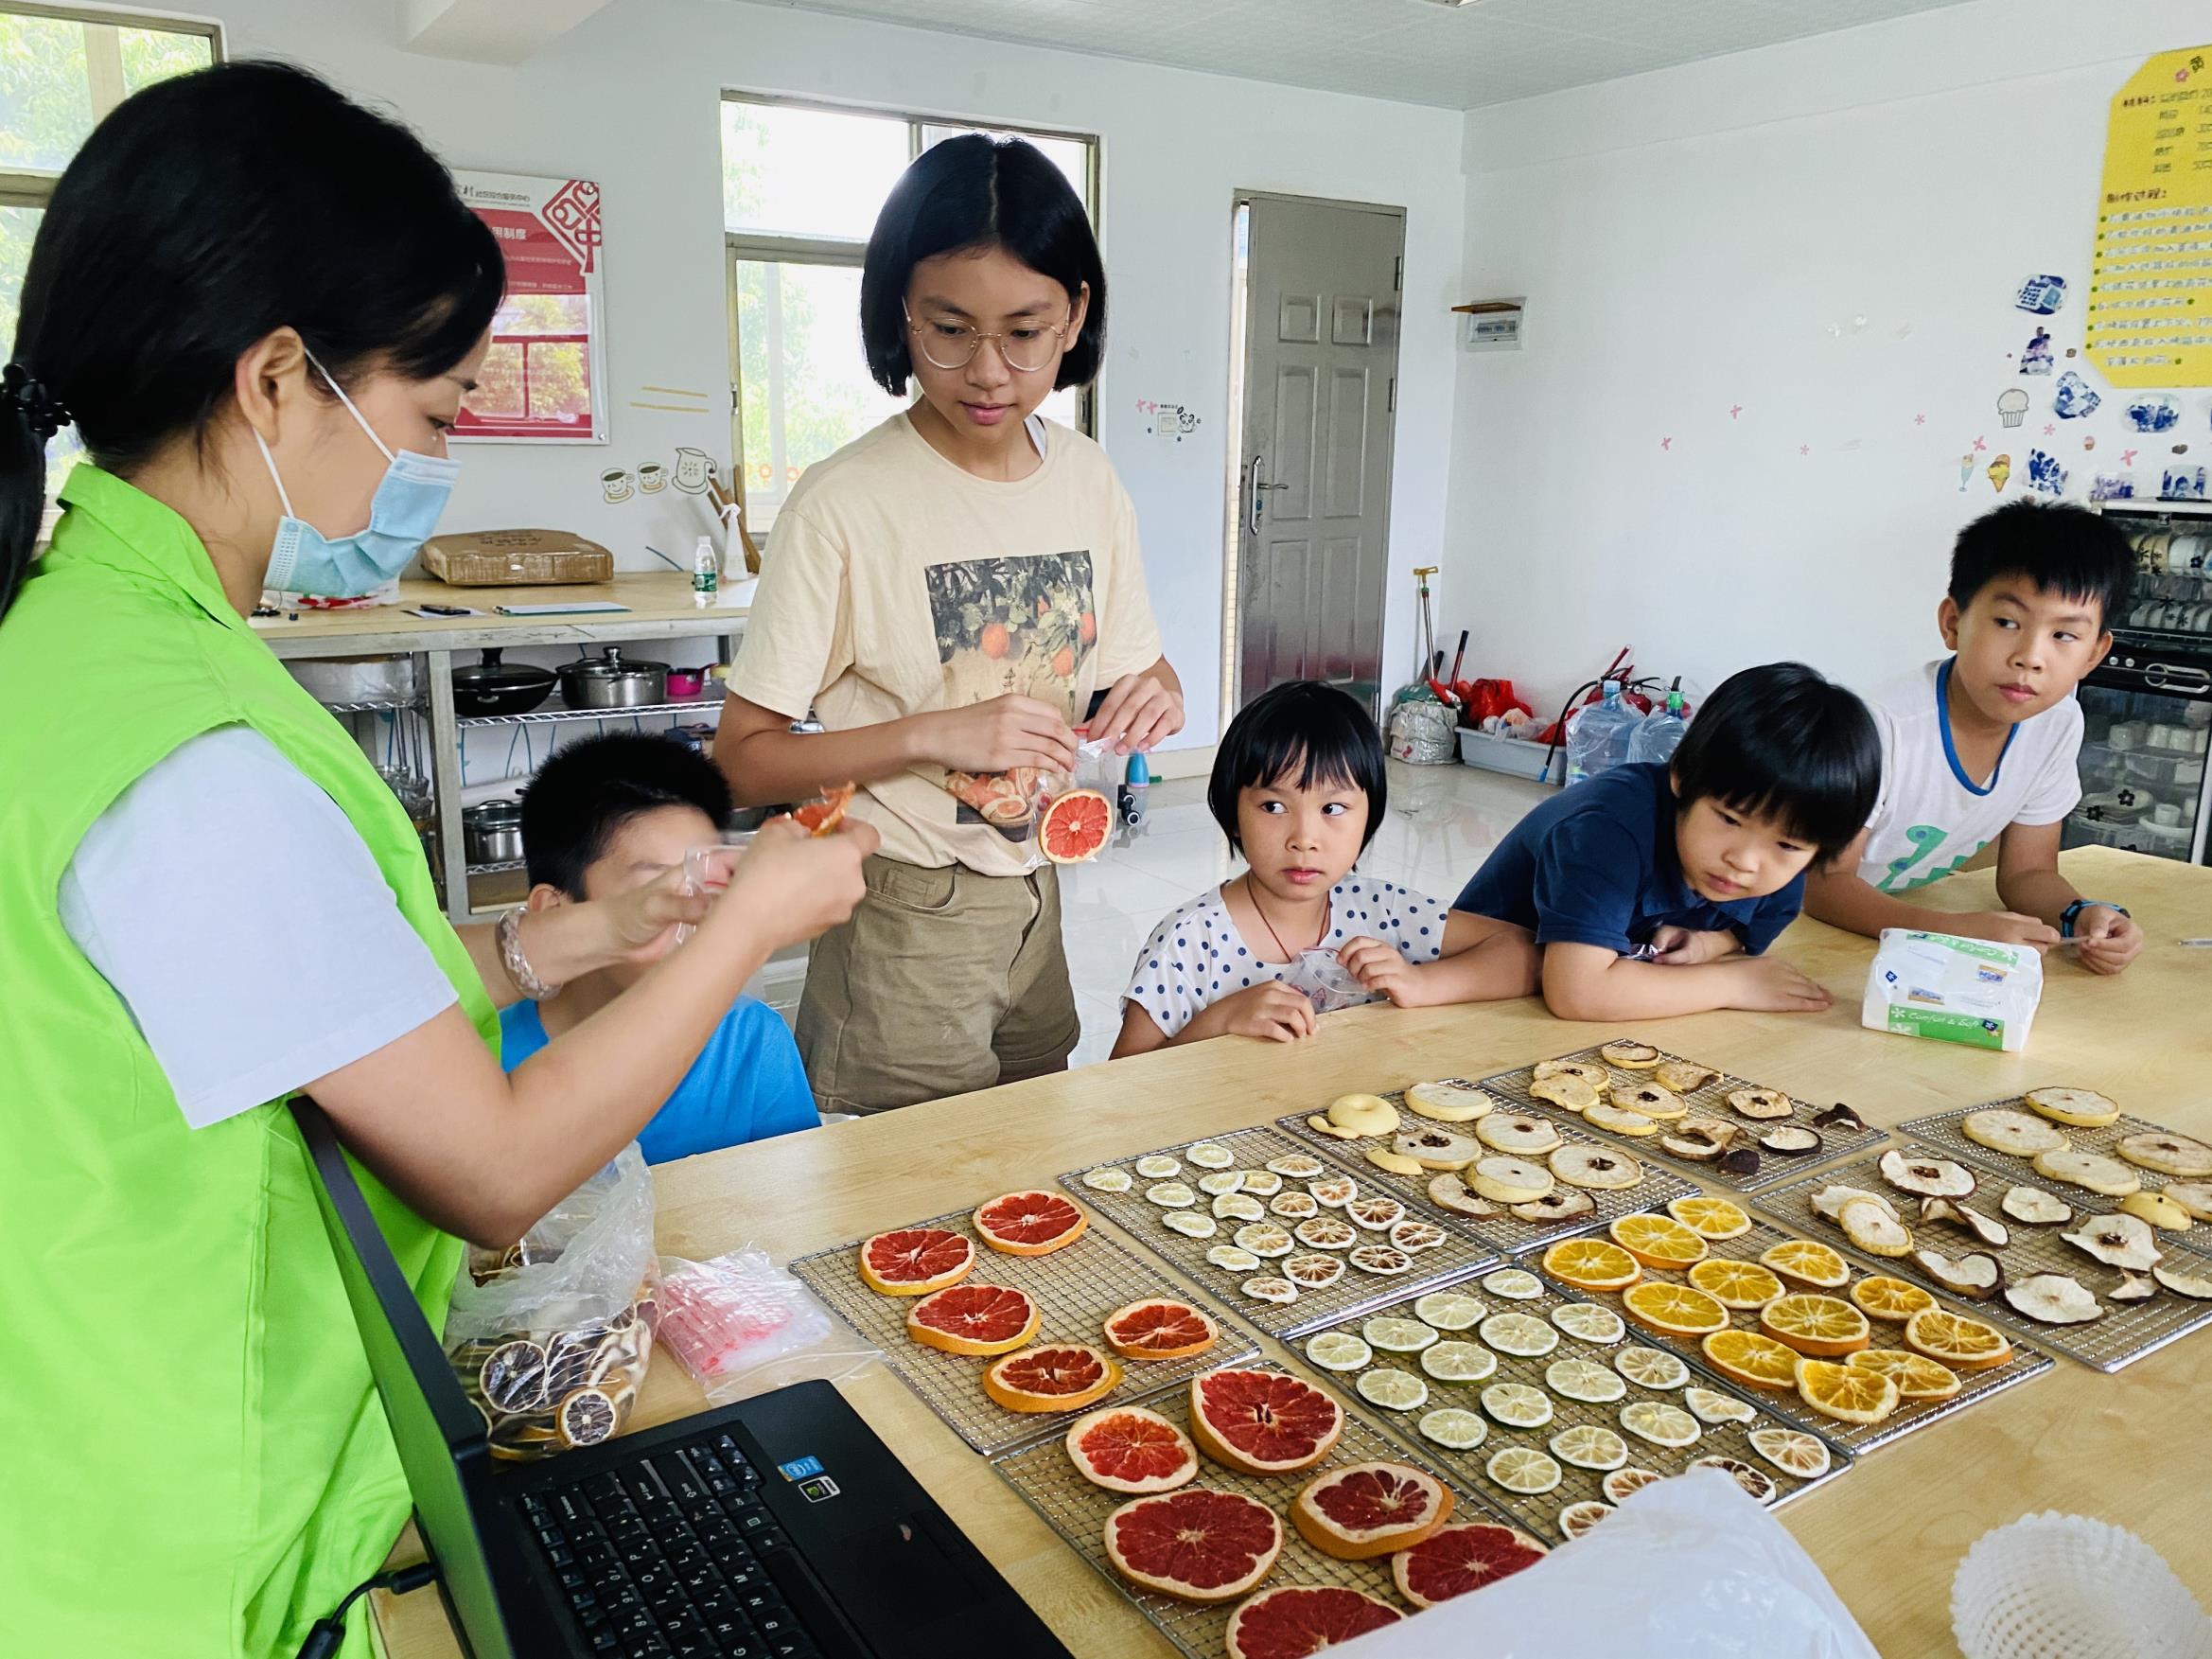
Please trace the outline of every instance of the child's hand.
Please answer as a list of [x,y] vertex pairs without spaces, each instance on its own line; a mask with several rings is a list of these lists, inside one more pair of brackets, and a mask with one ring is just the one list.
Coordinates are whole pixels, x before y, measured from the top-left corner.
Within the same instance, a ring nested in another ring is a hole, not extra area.
[[1691,965],[1714,961],[1733,953],[1741,947],[1733,931],[1696,931],[1670,925],[1656,929],[1649,942],[1655,962],[1670,965]]
[[674,948],[678,925],[698,923],[708,913],[712,895],[684,891],[687,873],[678,866],[644,885],[600,900],[592,908],[602,916],[609,936],[607,944],[616,960],[642,962],[656,962]]
[[2044,954],[2061,942],[2062,935],[2059,929],[2034,916],[2017,912],[2000,910],[1961,915],[1954,931],[1959,936],[1978,938],[2000,944],[2027,945]]
[[1360,937],[1349,942],[1337,951],[1339,962],[1368,992],[1387,997],[1395,1005],[1401,1008],[1426,1006],[1431,999],[1425,992],[1423,968],[1407,961],[1395,946],[1373,937]]
[[2098,974],[2110,975],[2120,973],[2139,953],[2146,938],[2135,922],[2108,906],[2097,905],[2079,911],[2076,937],[2081,942],[2077,953],[2083,966]]
[[1833,997],[1826,990],[1787,962],[1776,958],[1759,956],[1736,964],[1735,987],[1727,1005],[1743,1010],[1773,1012],[1822,1012],[1833,1006]]
[[1241,991],[1209,1005],[1192,1023],[1192,1030],[1202,1030],[1204,1036],[1233,1034],[1277,1042],[1290,1042],[1315,1034],[1318,1018],[1306,996],[1273,980]]

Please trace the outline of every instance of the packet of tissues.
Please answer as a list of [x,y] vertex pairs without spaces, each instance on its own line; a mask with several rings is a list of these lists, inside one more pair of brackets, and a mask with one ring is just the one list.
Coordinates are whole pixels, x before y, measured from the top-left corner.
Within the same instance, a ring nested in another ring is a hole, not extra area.
[[2013,1052],[2025,1049],[2040,999],[2043,979],[2041,956],[2034,949],[1926,931],[1885,928],[1870,969],[1863,1000],[1862,1024],[1870,1029]]

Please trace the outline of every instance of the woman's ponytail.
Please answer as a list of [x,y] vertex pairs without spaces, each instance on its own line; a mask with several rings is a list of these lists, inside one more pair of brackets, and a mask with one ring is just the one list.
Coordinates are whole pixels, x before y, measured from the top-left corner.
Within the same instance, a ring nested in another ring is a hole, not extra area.
[[45,443],[67,420],[66,412],[42,383],[20,364],[10,362],[0,374],[0,616],[9,608],[33,558],[44,505]]

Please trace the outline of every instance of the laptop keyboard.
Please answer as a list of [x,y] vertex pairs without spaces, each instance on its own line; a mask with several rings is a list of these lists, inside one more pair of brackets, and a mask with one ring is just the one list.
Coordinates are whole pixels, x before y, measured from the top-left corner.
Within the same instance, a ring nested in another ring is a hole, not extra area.
[[547,1555],[592,1652],[643,1659],[819,1659],[770,1575],[768,1563],[792,1546],[761,1496],[761,1477],[728,1434],[711,1433],[663,1447],[620,1470],[522,1497],[519,1508]]

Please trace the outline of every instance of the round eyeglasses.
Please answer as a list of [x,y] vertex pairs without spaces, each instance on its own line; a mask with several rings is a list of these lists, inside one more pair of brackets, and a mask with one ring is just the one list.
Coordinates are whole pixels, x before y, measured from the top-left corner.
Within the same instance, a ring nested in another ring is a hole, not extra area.
[[986,340],[994,344],[1009,369],[1022,373],[1035,372],[1046,368],[1062,349],[1071,317],[1061,325],[1027,325],[1001,331],[983,331],[967,325],[945,322],[918,323],[908,310],[904,315],[909,329],[916,339],[922,354],[932,365],[944,370],[957,370],[971,363]]

